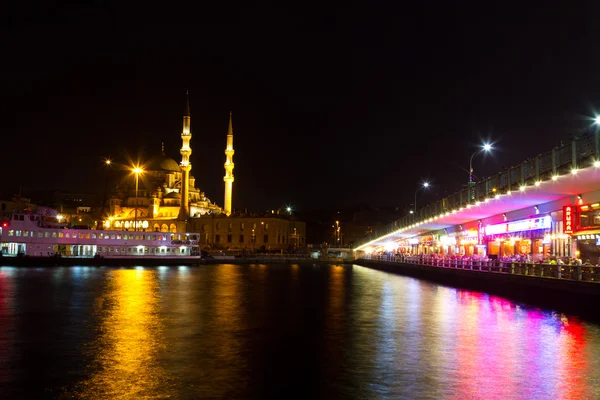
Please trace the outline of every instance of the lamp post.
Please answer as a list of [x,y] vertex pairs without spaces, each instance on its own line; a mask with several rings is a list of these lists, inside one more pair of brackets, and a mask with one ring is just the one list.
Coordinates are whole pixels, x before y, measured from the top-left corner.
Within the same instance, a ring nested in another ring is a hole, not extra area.
[[474,156],[482,152],[489,152],[492,148],[491,144],[487,143],[485,143],[482,147],[473,153],[470,158],[469,171],[469,182],[473,182],[473,169],[472,164]]
[[429,183],[427,182],[425,182],[421,185],[423,186],[418,187],[416,191],[415,190],[414,201],[414,213],[416,213],[416,206],[417,194],[419,190],[428,188],[429,187]]
[[135,176],[135,203],[134,224],[134,231],[138,232],[137,231],[137,222],[138,200],[138,187],[139,175],[145,171],[142,168],[138,167],[134,167],[132,170]]

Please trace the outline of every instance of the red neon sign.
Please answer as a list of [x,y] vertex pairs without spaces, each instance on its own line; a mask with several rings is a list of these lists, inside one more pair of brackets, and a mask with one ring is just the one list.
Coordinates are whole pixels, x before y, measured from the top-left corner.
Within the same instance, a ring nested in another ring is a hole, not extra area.
[[574,228],[574,207],[569,205],[563,207],[563,233],[566,234],[573,234]]

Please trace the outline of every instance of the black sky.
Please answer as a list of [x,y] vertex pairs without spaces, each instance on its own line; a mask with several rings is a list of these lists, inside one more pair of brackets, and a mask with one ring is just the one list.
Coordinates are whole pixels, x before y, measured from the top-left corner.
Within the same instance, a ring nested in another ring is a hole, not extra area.
[[404,2],[308,3],[295,7],[284,2],[237,7],[221,2],[197,2],[195,6],[161,4],[159,9],[147,5],[125,8],[119,3],[101,2],[42,4],[14,1],[6,7],[2,46],[2,179],[4,188],[45,189],[103,191],[102,161],[107,155],[124,163],[126,155],[142,161],[159,152],[163,140],[168,154],[179,161],[181,122],[185,90],[189,88],[192,118],[192,173],[209,198],[222,205],[224,151],[228,112],[233,110],[235,157],[234,208],[267,209],[290,203],[299,209],[349,206],[363,201],[375,205],[404,205],[412,202],[415,188],[422,179],[432,180],[435,189],[419,201],[457,190],[466,181],[469,156],[483,139],[493,139],[497,150],[490,159],[476,158],[475,171],[480,176],[492,175],[503,167],[551,149],[558,141],[588,126],[600,99],[600,37],[598,27],[599,6],[594,2],[521,4],[409,4]]

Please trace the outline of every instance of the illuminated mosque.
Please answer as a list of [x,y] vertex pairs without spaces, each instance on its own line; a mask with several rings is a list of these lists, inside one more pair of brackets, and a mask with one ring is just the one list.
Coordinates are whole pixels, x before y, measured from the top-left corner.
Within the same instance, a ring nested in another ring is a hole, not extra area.
[[232,117],[230,113],[225,149],[224,204],[222,208],[207,198],[204,192],[197,188],[194,177],[190,174],[192,167],[190,160],[192,150],[190,146],[191,134],[189,101],[187,97],[183,119],[181,158],[180,163],[165,155],[163,145],[161,153],[152,158],[146,165],[134,168],[133,173],[125,182],[119,185],[110,200],[109,214],[103,221],[105,229],[145,232],[199,232],[199,244],[202,248],[211,249],[282,251],[292,251],[306,246],[306,223],[296,219],[290,209],[285,212],[273,210],[261,213],[237,213],[232,210],[234,156]]
[[190,173],[192,166],[190,159],[191,152],[190,141],[192,137],[189,100],[187,96],[183,120],[181,158],[180,163],[164,154],[164,142],[160,153],[153,157],[134,174],[135,179],[128,179],[123,183],[118,185],[110,201],[109,217],[104,222],[105,228],[114,229],[135,230],[136,225],[138,230],[170,232],[187,230],[186,223],[190,217],[199,217],[205,215],[231,214],[233,174],[233,138],[232,117],[230,112],[229,127],[227,134],[225,172],[225,204],[223,209],[206,197],[205,193],[196,187],[195,179]]

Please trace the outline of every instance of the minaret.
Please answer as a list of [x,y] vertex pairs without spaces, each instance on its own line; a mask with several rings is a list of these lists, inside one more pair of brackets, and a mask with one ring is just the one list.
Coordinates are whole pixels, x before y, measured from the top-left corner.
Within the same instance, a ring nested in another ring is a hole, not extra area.
[[232,159],[234,154],[233,143],[232,115],[230,111],[229,129],[228,127],[226,147],[225,153],[226,157],[226,161],[224,165],[225,169],[225,173],[224,180],[225,184],[224,205],[224,213],[228,216],[230,215],[232,210],[231,206],[232,202],[232,184],[234,180],[233,172],[234,166]]
[[187,220],[189,216],[189,177],[192,166],[189,160],[192,151],[190,147],[191,133],[190,127],[191,121],[189,103],[189,95],[186,89],[186,101],[183,119],[183,129],[181,134],[182,142],[182,146],[180,151],[182,158],[182,160],[180,164],[182,172],[181,187],[181,206],[178,218],[180,220]]

